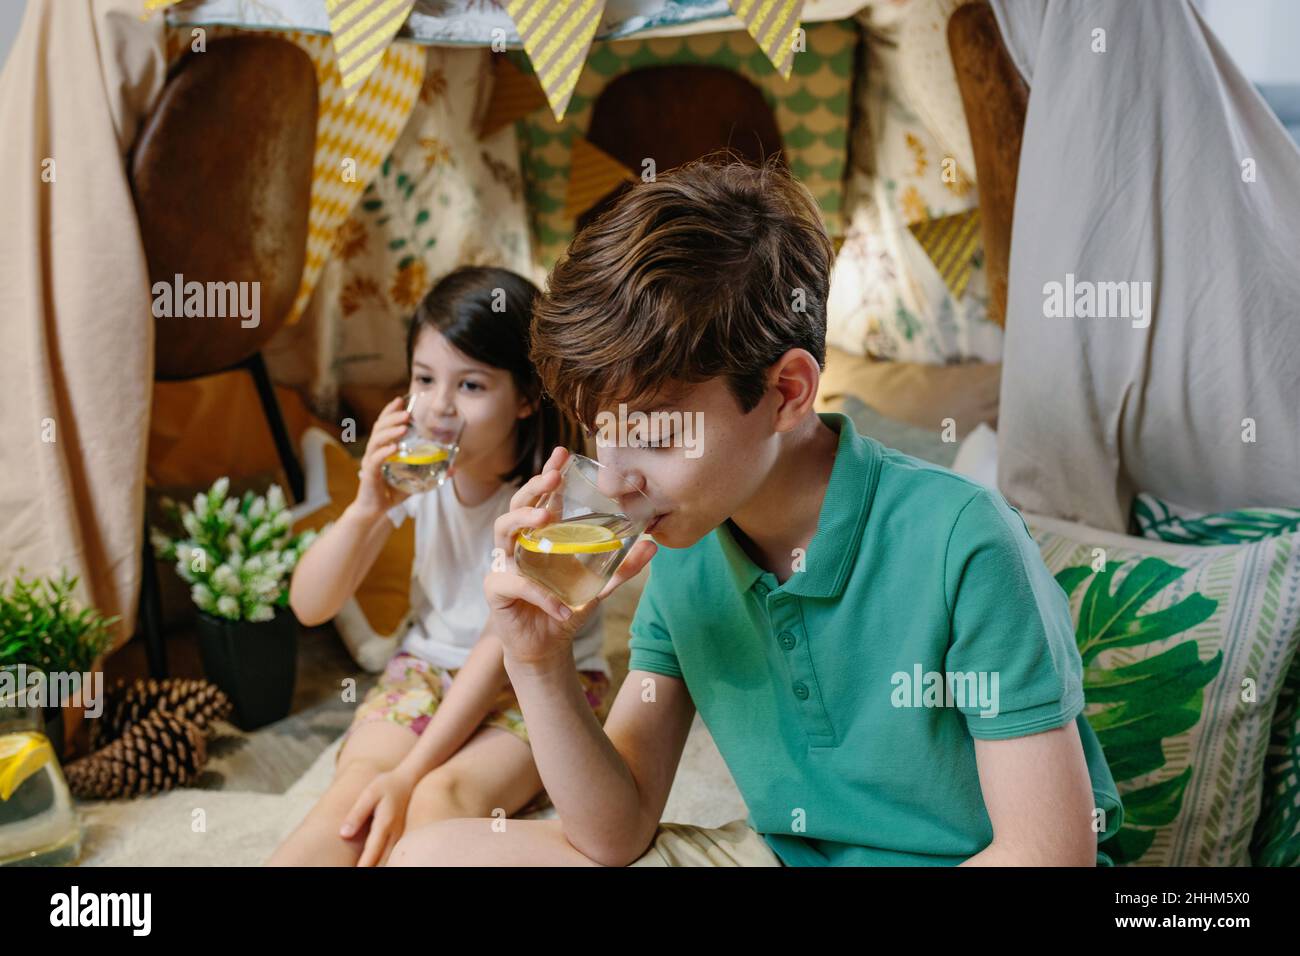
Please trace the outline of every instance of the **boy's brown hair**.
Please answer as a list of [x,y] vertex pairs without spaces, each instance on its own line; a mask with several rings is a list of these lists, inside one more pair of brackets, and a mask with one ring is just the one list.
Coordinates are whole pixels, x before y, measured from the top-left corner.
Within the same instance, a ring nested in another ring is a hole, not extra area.
[[598,411],[619,402],[663,402],[685,387],[722,375],[744,413],[753,409],[766,389],[765,374],[773,362],[791,348],[804,348],[824,367],[827,292],[834,251],[813,198],[776,157],[757,165],[710,157],[681,167],[629,190],[611,209],[577,235],[550,275],[549,287],[535,308],[531,355],[547,393],[591,429]]

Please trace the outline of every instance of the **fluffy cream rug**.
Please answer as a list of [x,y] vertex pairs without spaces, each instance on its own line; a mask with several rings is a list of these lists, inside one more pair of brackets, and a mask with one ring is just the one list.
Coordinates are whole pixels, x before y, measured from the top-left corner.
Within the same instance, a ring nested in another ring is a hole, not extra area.
[[[297,825],[329,785],[340,740],[335,740],[284,794],[182,788],[156,797],[125,801],[79,803],[84,830],[81,865],[116,866],[255,866],[263,864],[281,840]],[[663,817],[666,821],[715,826],[746,816],[745,805],[705,726],[697,715]],[[554,816],[553,807],[532,816],[542,818]]]

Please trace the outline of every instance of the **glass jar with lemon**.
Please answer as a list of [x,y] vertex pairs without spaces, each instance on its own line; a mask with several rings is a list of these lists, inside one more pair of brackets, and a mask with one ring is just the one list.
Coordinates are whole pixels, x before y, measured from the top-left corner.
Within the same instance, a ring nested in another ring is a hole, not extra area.
[[27,685],[17,681],[18,667],[6,664],[1,670],[11,671],[0,682],[0,865],[56,865],[75,862],[79,854],[81,833],[75,810],[54,749],[43,731],[42,708],[27,705]]

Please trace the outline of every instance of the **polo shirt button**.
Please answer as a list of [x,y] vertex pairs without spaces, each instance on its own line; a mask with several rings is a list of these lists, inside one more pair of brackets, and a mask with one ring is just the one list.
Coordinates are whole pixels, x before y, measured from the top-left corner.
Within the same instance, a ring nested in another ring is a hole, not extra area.
[[793,634],[787,631],[780,634],[779,639],[782,648],[788,651],[794,648],[796,644],[796,640]]
[[801,681],[796,681],[793,686],[793,691],[796,697],[801,700],[806,700],[809,695],[808,687]]

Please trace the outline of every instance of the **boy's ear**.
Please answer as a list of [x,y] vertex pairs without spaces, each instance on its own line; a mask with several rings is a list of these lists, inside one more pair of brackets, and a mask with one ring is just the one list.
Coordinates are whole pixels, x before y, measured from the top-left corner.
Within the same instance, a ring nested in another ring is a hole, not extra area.
[[[794,408],[813,405],[818,387],[819,370],[812,353],[804,349],[791,349],[775,361],[768,371],[768,382],[780,391],[784,405],[789,405],[792,412]],[[791,415],[792,421],[802,419],[806,412]]]
[[537,412],[540,404],[540,400],[530,400],[526,398],[521,398],[517,413],[517,419],[524,419],[529,417]]

